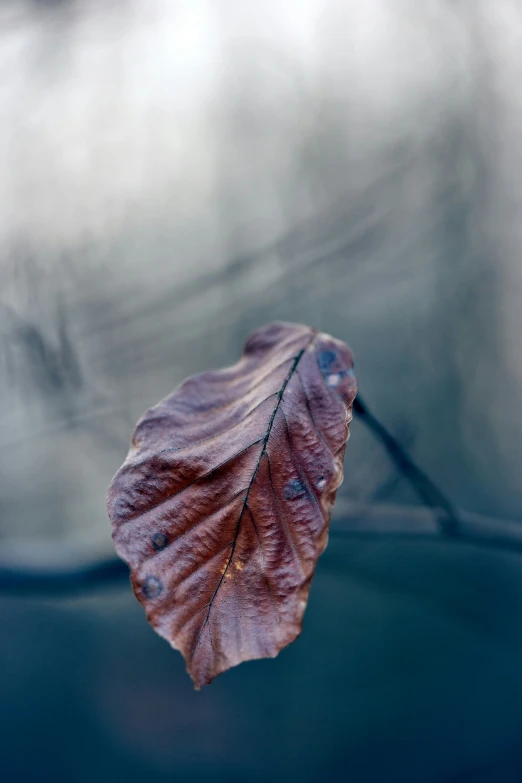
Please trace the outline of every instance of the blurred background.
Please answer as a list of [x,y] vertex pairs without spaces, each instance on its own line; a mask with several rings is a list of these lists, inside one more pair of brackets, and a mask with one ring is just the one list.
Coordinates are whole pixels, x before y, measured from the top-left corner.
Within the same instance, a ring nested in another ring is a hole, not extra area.
[[[460,510],[516,527],[522,516],[522,306],[522,6],[511,0],[0,0],[0,560],[22,552],[24,558],[110,557],[113,551],[105,505],[106,488],[126,454],[135,420],[188,375],[235,362],[248,332],[272,319],[305,322],[350,343],[363,399]],[[0,766],[2,781],[63,783],[90,781],[361,781],[521,783],[522,777],[522,560],[520,554],[436,540],[369,537],[364,540],[334,534],[317,570],[302,637],[275,660],[247,663],[194,693],[180,656],[153,633],[126,582],[65,598],[0,593]],[[369,431],[354,421],[333,529],[342,532],[346,510],[362,507],[399,517],[420,513],[418,498]]]

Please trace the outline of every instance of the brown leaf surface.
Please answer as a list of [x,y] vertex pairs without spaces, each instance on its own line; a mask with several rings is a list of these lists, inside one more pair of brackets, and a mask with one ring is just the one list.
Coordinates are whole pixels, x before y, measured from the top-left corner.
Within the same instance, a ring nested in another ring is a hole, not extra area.
[[299,635],[315,566],[327,543],[329,520],[337,489],[343,478],[343,461],[356,386],[351,352],[345,344],[306,326],[277,322],[256,330],[247,340],[242,358],[234,367],[193,376],[145,414],[138,423],[126,461],[113,479],[107,498],[117,553],[129,564],[134,591],[154,629],[184,655],[188,671],[197,687],[210,682],[216,675],[248,659],[273,657]]

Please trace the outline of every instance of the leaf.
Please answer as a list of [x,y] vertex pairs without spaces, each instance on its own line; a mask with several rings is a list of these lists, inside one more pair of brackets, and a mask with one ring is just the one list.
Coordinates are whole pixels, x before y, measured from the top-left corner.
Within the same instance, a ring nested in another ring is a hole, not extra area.
[[327,543],[329,520],[337,490],[343,479],[343,461],[356,386],[351,352],[345,344],[306,326],[277,322],[256,330],[248,339],[241,360],[232,367],[191,377],[161,402],[147,411],[138,423],[127,458],[109,488],[108,507],[117,552],[130,567],[133,588],[155,630],[184,655],[188,671],[197,687],[209,683],[216,675],[246,660],[274,656],[300,634],[314,568]]

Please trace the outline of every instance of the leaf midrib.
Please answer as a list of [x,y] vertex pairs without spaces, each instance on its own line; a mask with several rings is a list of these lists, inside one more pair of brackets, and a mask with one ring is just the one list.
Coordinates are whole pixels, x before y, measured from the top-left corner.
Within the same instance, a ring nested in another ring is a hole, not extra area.
[[242,518],[248,501],[248,497],[258,472],[263,457],[266,453],[268,442],[273,426],[276,414],[280,407],[284,392],[293,376],[302,357],[315,338],[316,332],[314,329],[307,344],[295,357],[292,365],[286,377],[278,394],[278,399],[271,416],[263,442],[259,457],[246,492],[234,534],[233,545],[228,560],[208,605],[208,610],[197,637],[192,650],[191,657],[192,658],[201,638],[202,633],[209,620],[211,610],[215,599],[224,580],[233,558],[238,538]]

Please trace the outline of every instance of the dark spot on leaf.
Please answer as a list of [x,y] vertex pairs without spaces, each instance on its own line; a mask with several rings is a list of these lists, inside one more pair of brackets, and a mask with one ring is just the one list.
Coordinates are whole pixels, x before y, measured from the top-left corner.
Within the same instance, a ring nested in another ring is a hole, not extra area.
[[332,366],[335,362],[337,358],[336,352],[326,350],[320,353],[317,360],[320,370],[323,375],[329,373]]
[[317,360],[319,368],[328,386],[334,388],[338,386],[343,378],[349,376],[354,376],[353,366],[347,369],[343,369],[339,360],[339,358],[335,352],[326,350],[320,353]]
[[286,499],[291,500],[303,495],[306,491],[304,486],[302,482],[298,479],[292,479],[286,486],[284,490],[284,495]]
[[153,535],[152,540],[152,544],[155,550],[159,551],[165,548],[168,542],[167,536],[164,533],[158,532]]
[[142,587],[142,591],[146,598],[151,599],[156,598],[161,593],[162,589],[162,584],[156,577],[150,576],[145,581]]

